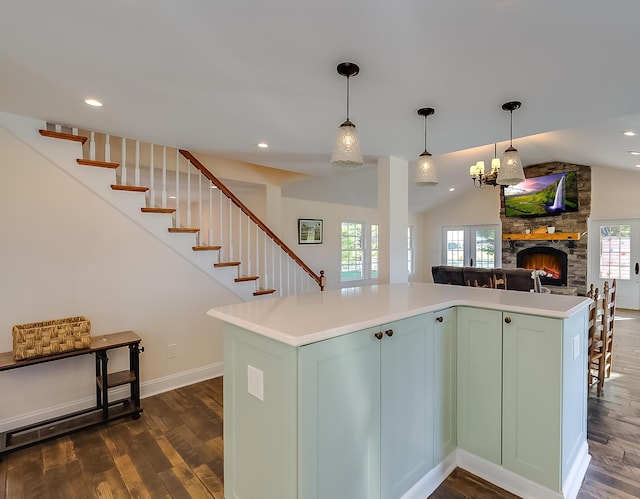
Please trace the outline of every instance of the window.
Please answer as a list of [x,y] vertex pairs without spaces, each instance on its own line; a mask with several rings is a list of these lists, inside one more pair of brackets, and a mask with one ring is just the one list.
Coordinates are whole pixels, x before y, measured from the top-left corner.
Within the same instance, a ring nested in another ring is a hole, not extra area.
[[414,249],[414,226],[409,226],[407,231],[408,241],[408,271],[409,275],[413,275],[415,272]]
[[599,277],[602,279],[630,279],[631,275],[631,225],[605,225],[600,227],[600,248]]
[[464,226],[460,227],[444,227],[444,240],[443,259],[445,265],[462,267],[463,266],[473,266],[483,268],[489,268],[500,267],[501,262],[500,253],[501,246],[495,242],[500,229],[496,226]]
[[378,276],[378,225],[373,224],[367,227],[366,224],[358,222],[343,222],[341,226],[341,273],[340,278],[341,282],[346,282],[360,280],[375,280]]
[[342,222],[341,250],[341,281],[347,281],[363,279],[363,223]]
[[370,277],[373,279],[378,277],[378,225],[371,225],[371,241],[370,272]]

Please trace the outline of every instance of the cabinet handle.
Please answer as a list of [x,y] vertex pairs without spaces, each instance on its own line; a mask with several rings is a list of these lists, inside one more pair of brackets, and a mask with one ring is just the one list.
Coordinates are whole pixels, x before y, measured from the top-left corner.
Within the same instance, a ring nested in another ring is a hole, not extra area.
[[508,324],[510,324],[512,320],[511,317],[508,316],[504,318],[504,322]]
[[389,337],[391,337],[393,334],[393,330],[391,329],[387,330],[386,329],[385,334]]
[[377,332],[373,335],[379,340],[381,340],[383,336],[382,332]]
[[437,322],[441,323],[443,322],[443,318],[442,316],[438,316],[436,319]]

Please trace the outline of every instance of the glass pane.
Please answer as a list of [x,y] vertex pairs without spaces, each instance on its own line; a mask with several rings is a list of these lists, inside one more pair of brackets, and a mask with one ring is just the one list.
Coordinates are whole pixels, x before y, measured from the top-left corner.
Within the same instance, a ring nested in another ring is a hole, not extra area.
[[475,230],[475,253],[476,257],[475,266],[483,268],[495,268],[496,231],[493,229]]
[[600,247],[599,270],[599,277],[603,279],[630,279],[631,271],[631,257],[630,253],[631,243],[631,225],[612,225],[610,226],[600,226]]
[[359,223],[348,223],[342,223],[341,246],[341,281],[357,280],[363,278],[363,267],[362,234],[363,224]]
[[371,225],[371,249],[370,272],[370,278],[378,278],[378,225]]
[[446,235],[446,265],[464,267],[464,229],[455,230],[447,230]]

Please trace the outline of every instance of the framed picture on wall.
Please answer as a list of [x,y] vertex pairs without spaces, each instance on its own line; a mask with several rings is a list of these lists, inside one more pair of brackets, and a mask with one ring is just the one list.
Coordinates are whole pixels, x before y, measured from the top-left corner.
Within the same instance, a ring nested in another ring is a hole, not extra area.
[[298,219],[298,244],[322,244],[323,240],[323,219]]

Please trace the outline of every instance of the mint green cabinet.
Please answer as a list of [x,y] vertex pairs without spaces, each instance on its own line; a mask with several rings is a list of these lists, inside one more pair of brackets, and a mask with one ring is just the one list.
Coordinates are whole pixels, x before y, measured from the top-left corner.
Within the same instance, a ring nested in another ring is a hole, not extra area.
[[457,383],[458,398],[457,402],[458,446],[478,456],[497,464],[501,464],[502,400],[502,312],[498,311],[464,307],[458,307],[457,323],[458,327]]
[[554,490],[561,490],[561,459],[562,373],[563,330],[561,320],[513,313],[505,313],[503,324],[503,370],[502,463],[505,468]]
[[299,498],[368,499],[400,497],[433,467],[433,314],[429,313],[302,347],[298,357],[299,381]]
[[457,401],[456,376],[457,363],[456,359],[457,343],[457,316],[455,308],[451,308],[434,313],[434,353],[433,357],[434,375],[434,463],[438,463],[456,448],[457,442]]

